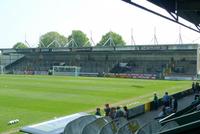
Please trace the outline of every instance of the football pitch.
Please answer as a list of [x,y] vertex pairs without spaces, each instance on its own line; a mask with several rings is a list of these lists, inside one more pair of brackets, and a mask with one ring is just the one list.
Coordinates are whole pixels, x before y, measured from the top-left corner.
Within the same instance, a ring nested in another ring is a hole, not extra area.
[[[44,121],[67,115],[74,113],[86,111],[90,112],[95,110],[97,106],[103,108],[105,103],[109,103],[111,106],[115,105],[126,105],[131,106],[138,105],[145,102],[153,100],[153,93],[156,92],[161,98],[166,90],[171,94],[187,89],[191,87],[191,81],[175,81],[153,80],[131,79],[109,78],[87,77],[78,77],[56,76],[42,76],[34,75],[36,76],[24,75],[0,75],[0,133],[3,132],[15,130],[23,126],[41,122]],[[8,125],[7,122],[14,119],[20,119],[19,123],[12,125]]]

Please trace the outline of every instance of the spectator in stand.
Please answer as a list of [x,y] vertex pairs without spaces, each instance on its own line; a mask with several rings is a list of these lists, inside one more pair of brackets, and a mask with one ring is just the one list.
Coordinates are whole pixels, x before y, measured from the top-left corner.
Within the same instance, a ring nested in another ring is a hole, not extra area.
[[194,82],[193,81],[192,86],[193,93],[196,93],[196,87]]
[[159,119],[160,118],[162,118],[166,116],[166,114],[167,116],[165,107],[164,105],[161,109],[161,111],[158,116],[159,117],[155,117]]
[[196,106],[196,110],[199,111],[200,111],[200,104]]
[[195,95],[194,101],[190,104],[193,105],[195,105],[199,102],[200,98],[199,100],[199,95]]
[[173,113],[173,109],[170,107],[169,106],[165,107],[166,116],[167,115],[171,115],[169,114]]
[[161,108],[161,112],[157,115],[159,116],[154,118],[156,119],[160,119],[165,117],[171,114],[172,112],[173,114],[172,107],[171,109],[168,105],[167,107],[163,106]]
[[153,105],[153,109],[156,110],[157,110],[158,106],[158,98],[156,93],[154,93]]
[[127,106],[125,106],[123,107],[124,111],[124,116],[127,120],[129,117],[129,112]]
[[109,116],[110,114],[111,108],[110,110],[109,104],[105,104],[105,110],[104,108],[105,114],[105,116]]
[[100,116],[101,116],[100,108],[97,108],[96,111],[95,115]]
[[169,107],[170,102],[170,98],[167,91],[166,93],[165,91],[165,95],[163,97],[163,103],[165,107]]
[[122,107],[117,106],[116,114],[115,118],[117,118],[124,117],[124,113],[121,108]]
[[177,113],[175,112],[177,112],[178,104],[178,103],[176,98],[172,96],[172,103],[171,104],[173,112]]
[[112,107],[110,111],[109,117],[110,115],[111,119],[115,119],[116,115],[116,108],[114,107]]

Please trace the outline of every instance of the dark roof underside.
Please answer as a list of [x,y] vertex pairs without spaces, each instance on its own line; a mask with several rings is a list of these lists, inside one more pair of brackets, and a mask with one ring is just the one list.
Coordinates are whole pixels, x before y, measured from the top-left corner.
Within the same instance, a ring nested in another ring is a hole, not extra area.
[[163,8],[169,12],[175,14],[180,17],[183,18],[188,21],[192,23],[197,26],[200,26],[200,0],[147,0],[150,2],[162,8]]
[[[145,0],[164,9],[173,17],[171,18],[166,16],[155,11],[151,9],[149,9],[142,5],[137,4],[134,0],[121,0],[123,1],[140,8],[155,14],[161,17],[165,18],[169,20],[177,23],[190,29],[200,33],[200,0]],[[186,24],[179,21],[179,17],[180,17],[194,24],[196,27],[194,28],[187,25]]]

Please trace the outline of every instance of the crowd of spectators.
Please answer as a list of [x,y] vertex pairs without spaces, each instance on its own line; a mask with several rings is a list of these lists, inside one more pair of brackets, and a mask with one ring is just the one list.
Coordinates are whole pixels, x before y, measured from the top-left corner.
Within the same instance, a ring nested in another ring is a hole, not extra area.
[[[122,109],[120,106],[114,107],[110,107],[109,104],[105,104],[104,113],[105,113],[104,116],[107,116],[114,120],[115,119],[122,117],[126,117],[124,118],[128,119],[128,110],[127,106],[124,106]],[[95,115],[99,116],[103,116],[101,113],[101,112],[100,108],[97,108],[96,111]]]
[[[166,116],[172,113],[176,113],[177,111],[178,105],[177,98],[176,100],[175,96],[169,96],[167,91],[166,93],[165,91],[165,93],[162,99],[162,104],[163,104],[161,108],[161,112],[159,113],[158,118],[161,118]],[[200,110],[200,95],[199,97],[200,90],[200,86],[198,82],[193,82],[192,85],[192,90],[194,94],[196,94],[194,98],[194,101],[192,101],[191,105],[193,109]],[[155,92],[153,102],[153,107],[156,111],[157,110],[159,103],[158,98]]]
[[192,84],[192,90],[195,95],[194,98],[193,103],[192,101],[191,106],[194,108],[192,109],[196,109],[198,112],[200,109],[200,95],[199,97],[200,90],[200,86],[198,81],[194,82]]
[[[161,99],[161,102],[160,100],[156,93],[154,93],[153,98],[153,108],[154,110],[158,110],[159,106],[161,106],[160,110],[161,110],[157,117],[155,118],[162,118],[173,113],[176,113],[178,108],[178,103],[177,99],[174,95],[170,96],[167,91],[165,93]],[[129,111],[127,107],[125,105],[123,108],[119,106],[115,107],[110,107],[109,104],[105,104],[104,113],[104,115],[101,114],[101,112],[100,108],[97,108],[96,111],[95,115],[100,116],[107,116],[113,119],[116,119],[121,117],[125,117],[127,120],[129,116]],[[197,94],[196,94],[194,100],[191,104],[191,105],[195,105],[195,108],[198,110],[200,110],[200,96]],[[192,85],[192,90],[194,93],[200,93],[200,86],[198,82],[193,82]]]
[[[166,116],[172,113],[176,113],[177,111],[178,105],[177,98],[176,100],[175,96],[169,96],[168,92],[165,92],[164,96],[162,98],[162,102],[161,100],[162,105],[161,107],[161,111],[158,116],[157,118],[161,118]],[[154,93],[153,104],[154,111],[155,110],[157,110],[159,105],[159,102],[158,97],[156,93]]]

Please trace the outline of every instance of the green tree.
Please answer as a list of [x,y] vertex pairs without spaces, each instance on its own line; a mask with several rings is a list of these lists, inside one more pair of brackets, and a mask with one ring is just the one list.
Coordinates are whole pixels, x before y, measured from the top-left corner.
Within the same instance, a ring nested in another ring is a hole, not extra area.
[[17,42],[13,47],[15,49],[20,49],[27,48],[29,47],[25,44],[21,42]]
[[73,30],[71,34],[71,35],[68,36],[68,40],[70,41],[69,44],[69,46],[76,47],[84,47],[91,46],[91,43],[90,43],[88,38],[86,34],[79,30]]
[[102,36],[102,37],[100,41],[97,45],[98,46],[125,46],[125,42],[122,37],[122,36],[114,32],[111,31],[109,32]]
[[45,34],[40,37],[40,41],[38,46],[41,48],[49,48],[47,47],[51,48],[60,47],[64,47],[67,43],[68,40],[67,39],[65,36],[58,34],[60,33],[54,32],[49,32]]

